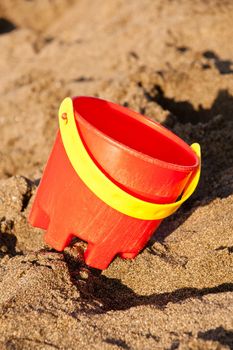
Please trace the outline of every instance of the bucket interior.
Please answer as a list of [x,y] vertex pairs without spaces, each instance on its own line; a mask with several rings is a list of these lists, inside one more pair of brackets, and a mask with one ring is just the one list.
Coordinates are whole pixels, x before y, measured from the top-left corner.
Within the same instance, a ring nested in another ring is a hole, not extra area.
[[90,97],[78,97],[73,100],[75,110],[81,118],[97,130],[112,140],[123,145],[152,158],[178,166],[187,167],[195,167],[197,164],[197,157],[188,145],[177,136],[160,125],[141,115],[129,109],[101,99]]

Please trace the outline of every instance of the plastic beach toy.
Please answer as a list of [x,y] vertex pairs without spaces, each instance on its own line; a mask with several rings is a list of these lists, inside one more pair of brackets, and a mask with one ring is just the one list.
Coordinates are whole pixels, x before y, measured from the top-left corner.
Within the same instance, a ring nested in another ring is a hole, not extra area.
[[59,109],[59,130],[36,195],[29,217],[29,221],[32,225],[46,230],[45,242],[60,252],[70,243],[72,237],[76,236],[88,243],[84,256],[86,264],[94,268],[103,269],[107,268],[116,255],[126,258],[134,258],[146,244],[156,229],[164,218],[174,213],[181,205],[194,191],[198,183],[200,175],[200,145],[194,144],[190,147],[178,137],[159,124],[129,109],[101,99],[90,97],[65,98]]

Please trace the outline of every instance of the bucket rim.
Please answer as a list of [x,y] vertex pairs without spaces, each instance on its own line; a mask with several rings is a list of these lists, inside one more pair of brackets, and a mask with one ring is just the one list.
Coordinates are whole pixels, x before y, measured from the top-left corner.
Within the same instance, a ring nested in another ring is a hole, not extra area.
[[[200,164],[198,157],[189,145],[178,136],[174,133],[159,123],[153,120],[148,117],[137,112],[129,108],[120,105],[111,101],[102,98],[90,96],[83,96],[81,95],[79,96],[72,97],[73,105],[74,116],[77,123],[82,123],[90,130],[96,134],[100,136],[106,141],[119,148],[127,152],[131,155],[135,157],[139,158],[144,161],[171,170],[183,172],[191,172],[195,170]],[[127,114],[127,116],[151,128],[167,137],[179,147],[186,151],[193,159],[194,165],[183,165],[169,162],[152,156],[148,154],[135,149],[119,141],[105,133],[95,126],[84,117],[80,112],[75,109],[74,102],[78,103],[80,99],[89,101],[96,100],[101,101],[106,103],[123,114]],[[79,131],[85,144],[85,138],[82,134],[80,128]]]

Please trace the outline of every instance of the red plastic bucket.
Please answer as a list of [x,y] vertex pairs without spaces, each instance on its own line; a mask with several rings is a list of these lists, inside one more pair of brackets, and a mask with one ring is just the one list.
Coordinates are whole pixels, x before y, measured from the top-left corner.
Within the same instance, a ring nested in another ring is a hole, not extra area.
[[[82,142],[92,162],[111,183],[124,192],[142,201],[161,204],[174,203],[199,169],[200,163],[198,156],[185,142],[159,124],[152,121],[128,109],[107,101],[90,97],[77,97],[72,100],[72,105],[77,131]],[[89,243],[85,255],[85,260],[88,265],[101,269],[105,269],[116,255],[126,258],[134,258],[144,246],[159,225],[161,220],[148,220],[128,215],[103,200],[102,195],[108,195],[103,187],[102,193],[95,193],[79,175],[67,152],[67,146],[59,131],[37,192],[29,218],[30,224],[47,230],[45,241],[54,248],[61,251],[68,245],[72,237],[76,236]],[[78,152],[74,148],[73,153],[77,159],[77,168],[81,162]],[[61,109],[61,118],[67,124],[67,115]],[[88,173],[89,179],[90,183],[92,174]]]

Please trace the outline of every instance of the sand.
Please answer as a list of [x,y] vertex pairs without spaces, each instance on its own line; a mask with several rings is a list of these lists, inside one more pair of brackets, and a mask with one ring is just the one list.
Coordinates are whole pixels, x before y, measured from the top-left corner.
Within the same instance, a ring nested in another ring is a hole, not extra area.
[[[132,1],[110,0],[49,1],[1,0],[0,7],[0,140],[1,144],[0,155],[0,349],[162,349],[166,350],[233,349],[233,96],[233,55],[232,36],[233,1],[223,0],[202,1],[136,0]],[[165,220],[143,252],[133,261],[117,258],[102,275],[96,271],[87,271],[82,263],[81,242],[59,254],[43,244],[43,231],[29,226],[27,218],[38,183],[55,137],[58,107],[64,96],[91,95],[106,98],[134,109],[165,125],[189,143],[198,142],[202,145],[203,162],[201,182],[193,197],[172,217]]]

